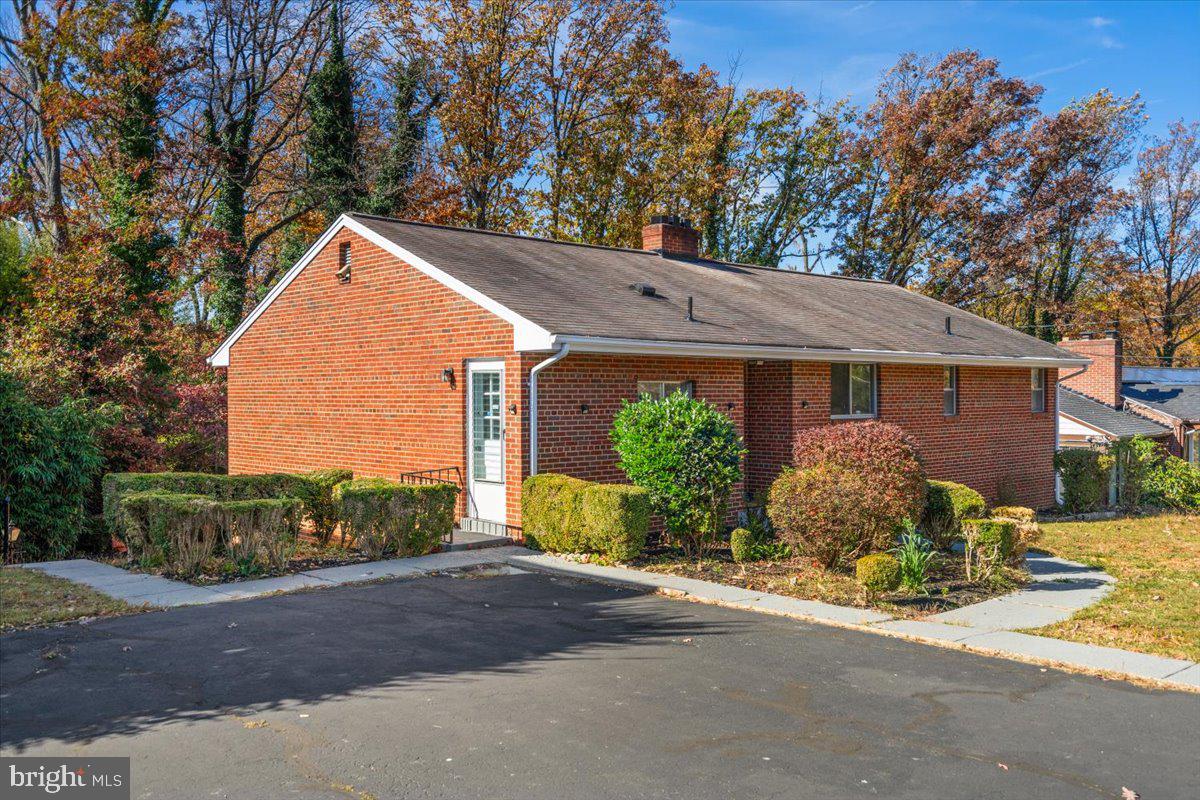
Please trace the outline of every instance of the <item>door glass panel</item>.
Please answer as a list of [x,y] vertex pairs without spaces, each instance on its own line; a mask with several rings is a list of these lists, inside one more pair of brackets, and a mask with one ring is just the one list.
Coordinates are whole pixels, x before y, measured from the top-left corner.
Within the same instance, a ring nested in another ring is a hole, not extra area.
[[472,372],[472,421],[473,477],[478,480],[500,482],[503,478],[503,465],[501,372]]

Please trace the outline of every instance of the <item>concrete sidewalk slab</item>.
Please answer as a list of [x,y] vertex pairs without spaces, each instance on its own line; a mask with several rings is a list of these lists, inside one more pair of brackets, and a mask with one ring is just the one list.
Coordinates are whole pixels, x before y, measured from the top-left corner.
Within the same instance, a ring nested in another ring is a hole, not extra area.
[[872,625],[872,630],[881,630],[917,638],[950,642],[957,642],[972,636],[978,635],[979,631],[973,628],[929,621],[896,619]]
[[1013,595],[1013,599],[1019,602],[1068,610],[1072,613],[1100,601],[1114,589],[1113,583],[1089,581],[1043,581],[1033,583]]
[[1138,653],[1117,649],[1007,631],[997,631],[978,634],[962,640],[961,644],[974,648],[993,650],[1098,670],[1108,671],[1161,680],[1194,666],[1193,662]]
[[1171,674],[1166,678],[1171,682],[1196,687],[1200,687],[1200,664],[1194,664],[1176,673]]
[[1088,580],[1109,583],[1115,583],[1116,579],[1104,571],[1064,559],[1030,551],[1026,557],[1026,568],[1036,581],[1073,581]]
[[209,588],[232,599],[243,599],[262,596],[278,592],[294,591],[298,589],[334,585],[327,581],[301,573],[300,574],[216,585]]

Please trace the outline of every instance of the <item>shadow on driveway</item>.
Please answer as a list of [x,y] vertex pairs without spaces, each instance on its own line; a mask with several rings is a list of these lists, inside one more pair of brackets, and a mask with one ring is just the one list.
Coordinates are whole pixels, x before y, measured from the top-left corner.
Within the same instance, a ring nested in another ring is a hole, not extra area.
[[[616,610],[611,601],[639,596],[636,591],[573,581],[571,593],[538,591],[547,578],[523,573],[499,578],[442,576],[325,590],[131,616],[60,628],[17,632],[0,637],[0,745],[18,750],[44,741],[81,742],[110,734],[130,735],[151,727],[218,716],[251,714],[291,704],[333,699],[431,679],[469,680],[473,673],[524,672],[549,659],[596,658],[606,647],[718,632],[737,623],[703,624],[688,614],[690,607],[682,604],[678,615],[652,615]],[[489,592],[471,591],[470,583],[489,580]]]

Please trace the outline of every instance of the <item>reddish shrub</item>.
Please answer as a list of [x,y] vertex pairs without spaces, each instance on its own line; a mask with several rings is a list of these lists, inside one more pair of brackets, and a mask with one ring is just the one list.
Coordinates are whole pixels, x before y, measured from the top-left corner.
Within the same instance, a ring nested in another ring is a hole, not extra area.
[[796,437],[793,450],[793,463],[798,470],[824,464],[834,465],[861,474],[865,479],[855,500],[860,516],[861,533],[869,542],[869,550],[884,550],[891,546],[897,527],[903,519],[920,520],[924,508],[926,487],[922,464],[914,442],[898,426],[875,421],[837,424],[801,431]]
[[872,521],[860,501],[867,488],[868,481],[862,473],[829,463],[800,470],[786,469],[773,483],[769,494],[767,513],[780,538],[791,546],[793,550],[827,569],[850,564],[857,556],[869,551],[873,539],[864,533]]

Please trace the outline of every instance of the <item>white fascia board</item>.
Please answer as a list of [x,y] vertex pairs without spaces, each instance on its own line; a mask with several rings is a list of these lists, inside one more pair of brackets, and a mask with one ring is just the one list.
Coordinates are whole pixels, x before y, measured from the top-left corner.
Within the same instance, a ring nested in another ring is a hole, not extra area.
[[503,305],[497,302],[395,243],[346,215],[342,215],[330,226],[304,255],[281,279],[264,298],[207,360],[212,367],[229,367],[229,349],[342,228],[350,230],[450,289],[513,325],[515,351],[551,349],[551,336],[549,332]]
[[1062,411],[1059,411],[1059,416],[1076,424],[1090,431],[1104,435],[1113,438],[1117,438],[1116,434],[1101,428],[1093,424],[1088,423]]
[[556,335],[551,338],[553,346],[570,343],[572,352],[749,359],[813,361],[851,363],[890,363],[1041,368],[1059,368],[1085,366],[1092,362],[1086,358],[1050,358],[1004,357],[920,352],[888,351],[861,349],[830,349],[660,341],[565,335]]

